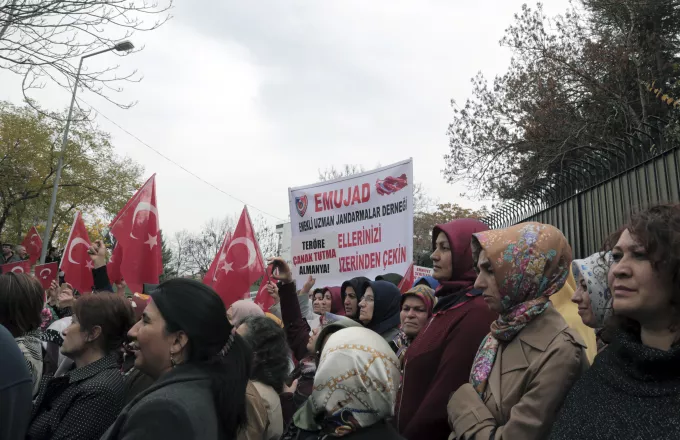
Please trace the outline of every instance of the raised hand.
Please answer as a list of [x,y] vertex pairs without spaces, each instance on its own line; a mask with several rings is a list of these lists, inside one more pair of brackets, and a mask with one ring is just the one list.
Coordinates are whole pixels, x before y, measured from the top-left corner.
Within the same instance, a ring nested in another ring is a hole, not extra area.
[[317,280],[310,275],[304,285],[301,291],[301,294],[308,294],[314,286],[316,281]]
[[274,278],[285,283],[289,283],[293,281],[292,273],[287,263],[283,258],[279,257],[278,257],[268,259],[268,264],[274,265],[274,268],[278,269],[278,273],[275,271],[273,271],[272,276]]
[[96,240],[94,244],[88,249],[88,253],[92,259],[93,263],[95,269],[102,267],[106,265],[107,250],[102,240]]
[[62,283],[58,296],[58,305],[60,308],[71,307],[74,305],[75,301],[73,289],[71,285],[67,283]]

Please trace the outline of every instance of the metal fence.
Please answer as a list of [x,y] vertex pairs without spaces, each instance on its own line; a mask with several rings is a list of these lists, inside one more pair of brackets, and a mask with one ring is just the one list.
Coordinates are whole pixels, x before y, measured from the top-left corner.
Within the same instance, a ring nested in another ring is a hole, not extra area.
[[514,203],[509,207],[501,207],[484,220],[493,229],[507,227],[521,222],[534,221],[553,225],[562,231],[572,246],[574,258],[582,258],[600,250],[607,236],[623,225],[632,211],[665,202],[680,202],[680,148],[676,147],[667,150],[637,165],[602,182],[568,197],[558,203],[545,207],[545,201],[526,199],[519,203]]

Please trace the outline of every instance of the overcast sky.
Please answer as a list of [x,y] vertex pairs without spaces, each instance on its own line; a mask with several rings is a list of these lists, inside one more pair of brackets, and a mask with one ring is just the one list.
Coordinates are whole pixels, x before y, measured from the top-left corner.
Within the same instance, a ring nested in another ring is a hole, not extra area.
[[[266,211],[272,224],[288,217],[287,188],[316,182],[319,169],[356,163],[368,169],[413,157],[415,181],[423,184],[431,198],[477,208],[482,203],[460,198],[462,187],[447,184],[441,172],[449,145],[446,131],[451,118],[450,99],[463,103],[471,91],[470,78],[480,71],[490,78],[506,69],[511,53],[497,44],[523,2],[519,0],[489,0],[482,2],[431,0],[354,0],[290,1],[176,0],[172,20],[155,32],[135,35],[133,42],[145,50],[120,59],[111,53],[87,60],[92,66],[118,62],[124,70],[138,69],[145,77],[141,83],[127,85],[121,99],[139,102],[133,109],[121,110],[88,92],[79,96],[117,124],[219,188],[251,205],[251,215],[259,214],[255,207]],[[145,166],[145,178],[156,172],[161,227],[170,233],[183,229],[196,230],[209,218],[238,214],[243,204],[214,189],[165,160],[101,116],[96,122],[112,135],[116,150]],[[0,71],[0,99],[21,103],[20,78]],[[69,92],[50,87],[34,95],[44,107],[58,109],[68,106]],[[566,11],[568,0],[552,0],[544,9],[550,14]]]

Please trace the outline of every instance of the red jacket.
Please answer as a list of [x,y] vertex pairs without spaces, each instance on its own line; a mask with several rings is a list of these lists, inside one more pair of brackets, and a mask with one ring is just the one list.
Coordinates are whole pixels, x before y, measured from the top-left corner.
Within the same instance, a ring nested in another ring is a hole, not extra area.
[[468,382],[473,361],[482,340],[489,332],[491,323],[498,315],[490,311],[479,292],[475,291],[476,296],[467,296],[464,300],[445,309],[437,311],[428,324],[411,344],[406,352],[402,383],[396,402],[395,415],[400,434],[409,440],[423,439],[434,440],[446,440],[451,432],[448,422],[447,407],[450,396],[462,385]]

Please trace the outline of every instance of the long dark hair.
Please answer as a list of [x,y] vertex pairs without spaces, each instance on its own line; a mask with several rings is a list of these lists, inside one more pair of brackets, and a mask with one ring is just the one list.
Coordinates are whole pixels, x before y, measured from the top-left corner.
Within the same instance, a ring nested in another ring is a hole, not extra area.
[[[654,270],[662,277],[670,279],[672,283],[672,290],[671,305],[673,312],[672,330],[676,331],[680,325],[680,204],[661,204],[632,214],[629,222],[609,237],[605,242],[604,251],[611,251],[621,237],[622,233],[626,230],[645,248],[650,262]],[[620,328],[639,335],[640,331],[640,324],[634,319],[614,314],[607,322],[607,336],[611,337],[615,330]]]
[[37,280],[28,274],[9,272],[0,276],[0,324],[6,327],[15,338],[38,329],[41,323],[41,314],[45,296],[43,288]]
[[247,331],[244,338],[253,351],[253,363],[250,378],[270,386],[279,394],[283,391],[283,386],[288,376],[288,362],[289,350],[284,330],[268,317],[254,316],[249,316],[242,321],[241,325],[247,325]]
[[[218,420],[220,421],[222,436],[228,439],[235,438],[239,429],[246,424],[245,394],[251,365],[251,352],[247,345],[239,335],[232,335],[232,326],[227,319],[225,305],[212,288],[194,280],[177,278],[163,282],[150,295],[166,323],[166,332],[171,333],[182,330],[188,337],[188,355],[185,359],[186,363],[200,365],[209,375],[212,381],[212,391]],[[231,338],[231,342],[225,355],[223,350]]]

